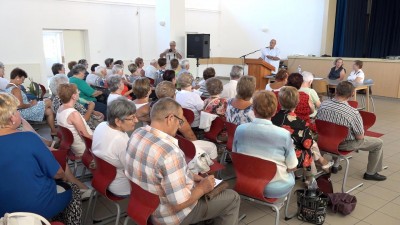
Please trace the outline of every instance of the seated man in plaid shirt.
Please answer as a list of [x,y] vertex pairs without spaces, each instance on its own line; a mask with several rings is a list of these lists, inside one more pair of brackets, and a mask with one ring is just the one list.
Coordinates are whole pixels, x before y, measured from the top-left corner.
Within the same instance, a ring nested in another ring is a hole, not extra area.
[[178,129],[184,122],[182,108],[176,101],[170,98],[162,98],[152,107],[150,115],[151,119],[151,125],[137,129],[132,135],[127,148],[126,163],[125,173],[129,179],[151,193],[157,194],[160,198],[160,205],[152,215],[152,221],[156,224],[194,224],[205,220],[214,219],[214,224],[225,225],[234,225],[238,223],[238,217],[240,202],[240,197],[234,190],[225,190],[211,200],[207,202],[201,197],[205,194],[213,190],[216,181],[212,175],[204,178],[189,171],[186,163],[184,154],[179,147],[177,139],[174,138]]

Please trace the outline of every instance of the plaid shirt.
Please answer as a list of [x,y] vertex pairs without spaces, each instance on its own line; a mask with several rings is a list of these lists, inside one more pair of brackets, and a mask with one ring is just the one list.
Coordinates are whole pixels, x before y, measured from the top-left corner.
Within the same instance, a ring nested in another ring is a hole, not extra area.
[[360,135],[364,133],[363,122],[360,114],[357,109],[353,108],[346,102],[340,102],[335,99],[323,101],[318,111],[316,118],[325,121],[348,127],[349,129],[348,135],[345,140],[348,141],[356,140],[355,136]]
[[178,212],[173,212],[172,205],[177,205],[186,201],[190,198],[192,189],[194,185],[193,176],[189,171],[185,159],[184,154],[178,146],[178,141],[174,138],[167,134],[150,126],[146,126],[138,129],[133,133],[127,147],[126,164],[125,173],[128,178],[149,192],[156,194],[160,197],[160,205],[152,215],[153,224],[180,224],[183,220],[191,211],[197,203]]

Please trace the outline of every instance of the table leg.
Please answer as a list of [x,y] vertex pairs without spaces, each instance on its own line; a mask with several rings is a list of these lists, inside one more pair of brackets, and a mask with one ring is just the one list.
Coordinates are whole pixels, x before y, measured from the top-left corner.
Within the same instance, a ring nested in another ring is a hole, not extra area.
[[366,91],[366,109],[369,113],[370,109],[370,97],[369,88],[371,87],[367,86]]

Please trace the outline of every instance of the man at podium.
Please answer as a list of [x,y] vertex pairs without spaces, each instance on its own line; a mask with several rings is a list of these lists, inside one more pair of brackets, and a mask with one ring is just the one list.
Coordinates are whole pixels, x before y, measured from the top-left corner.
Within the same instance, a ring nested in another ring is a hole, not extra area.
[[279,56],[280,52],[278,48],[274,47],[276,46],[276,40],[274,39],[273,38],[270,42],[269,47],[263,48],[261,51],[261,58],[267,62],[268,63],[275,67],[275,71],[271,71],[271,72],[274,76],[279,70],[279,66],[280,60]]

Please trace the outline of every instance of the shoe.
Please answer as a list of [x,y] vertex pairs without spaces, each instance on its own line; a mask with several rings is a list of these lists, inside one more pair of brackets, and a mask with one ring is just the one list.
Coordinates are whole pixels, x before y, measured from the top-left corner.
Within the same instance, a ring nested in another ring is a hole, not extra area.
[[334,162],[333,161],[329,161],[327,164],[322,166],[321,168],[327,173],[329,173],[331,168],[334,164]]
[[363,179],[367,180],[382,181],[386,180],[387,179],[386,176],[378,174],[378,173],[373,174],[375,175],[370,175],[366,173],[365,173],[363,177]]
[[342,166],[340,165],[337,167],[332,166],[331,169],[331,173],[335,174],[339,173],[337,172],[342,170]]
[[81,199],[82,201],[85,200],[89,199],[93,190],[91,189],[80,189],[81,195]]

